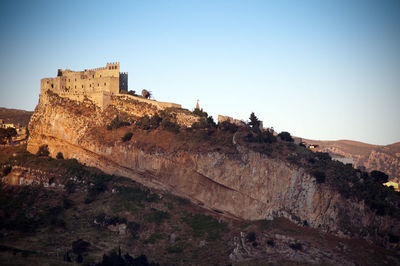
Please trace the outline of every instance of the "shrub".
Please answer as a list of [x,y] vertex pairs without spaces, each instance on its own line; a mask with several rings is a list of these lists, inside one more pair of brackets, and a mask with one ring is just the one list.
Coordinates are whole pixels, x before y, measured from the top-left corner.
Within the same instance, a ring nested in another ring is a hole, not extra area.
[[326,178],[326,176],[324,172],[320,171],[315,171],[313,174],[316,179],[317,183],[324,183]]
[[389,242],[392,243],[398,243],[399,241],[399,236],[391,234],[390,232],[389,234]]
[[228,131],[232,133],[234,133],[238,130],[238,126],[235,124],[231,123],[228,121],[224,121],[218,124],[218,129],[222,130],[223,131]]
[[331,155],[330,157],[329,153],[323,152],[316,152],[315,154],[318,159],[323,161],[327,161],[331,160]]
[[153,129],[155,129],[159,127],[163,119],[157,114],[153,115],[150,119],[150,127]]
[[132,132],[128,132],[122,137],[122,141],[125,142],[131,140],[131,139],[133,135],[133,133]]
[[178,133],[179,131],[180,126],[175,122],[172,122],[172,121],[168,119],[164,119],[161,123],[162,128],[166,130],[174,133]]
[[61,160],[64,159],[62,152],[58,152],[56,156],[56,160],[57,159]]
[[118,188],[117,186],[118,196],[122,202],[131,201],[129,202],[141,203],[142,201],[153,202],[159,199],[156,194],[153,194],[148,191],[142,190],[141,188],[137,187],[131,187],[119,186]]
[[196,108],[192,113],[195,115],[202,117],[208,117],[208,116],[207,112],[203,111],[203,109],[198,109]]
[[110,253],[108,255],[104,254],[102,258],[102,261],[96,264],[96,266],[100,266],[121,265],[126,265],[155,266],[160,264],[153,262],[148,262],[147,257],[143,254],[135,258],[134,258],[127,253],[123,256],[121,256],[121,249],[118,249],[118,253],[114,250]]
[[256,240],[256,236],[255,232],[249,232],[247,235],[247,237],[248,241],[253,242]]
[[68,209],[74,205],[74,202],[66,197],[63,197],[62,201],[63,205],[64,210],[65,209]]
[[165,219],[169,219],[170,218],[170,214],[167,212],[162,211],[158,210],[152,209],[150,214],[148,215],[146,220],[149,222],[152,222],[157,224],[161,224]]
[[146,241],[146,243],[148,243],[153,244],[157,242],[158,240],[163,239],[163,235],[159,233],[156,232],[152,234]]
[[288,132],[282,131],[284,132],[279,133],[278,136],[282,141],[293,142],[294,142],[294,141],[290,133]]
[[275,243],[273,239],[269,239],[268,241],[267,239],[267,243],[268,245],[273,247],[274,245],[275,247]]
[[196,214],[194,215],[188,215],[188,216],[184,218],[184,222],[186,222],[193,230],[193,236],[196,237],[200,237],[206,234],[207,234],[208,238],[206,239],[209,241],[214,241],[219,238],[220,238],[220,234],[225,230],[226,226],[226,224],[215,219],[214,217],[200,214]]
[[102,212],[95,217],[96,222],[102,226],[107,226],[111,225],[122,224],[127,223],[127,222],[126,218],[115,215],[113,216],[108,216],[104,213]]
[[125,121],[124,121],[117,116],[109,123],[111,124],[107,125],[107,130],[110,130],[119,128],[125,126],[130,125],[130,123]]
[[71,193],[75,192],[76,185],[75,184],[72,180],[70,180],[65,184],[65,188],[68,193]]
[[288,246],[294,250],[302,250],[302,244],[300,243],[293,243]]
[[277,141],[277,139],[273,134],[273,133],[267,130],[262,133],[262,138],[263,142],[268,143],[273,143]]
[[78,263],[82,263],[83,262],[83,258],[81,254],[79,254],[76,258],[76,262]]
[[371,171],[370,175],[374,180],[375,181],[382,184],[388,182],[388,175],[387,175],[384,173],[380,171],[374,170],[375,171]]
[[8,165],[4,167],[2,172],[3,174],[3,176],[7,176],[11,171],[12,170],[12,166]]
[[147,115],[145,115],[142,117],[135,123],[136,127],[137,127],[144,130],[149,130],[151,128],[150,117]]
[[38,150],[37,155],[40,156],[48,156],[50,153],[48,149],[48,145],[41,145]]
[[138,231],[139,233],[140,228],[140,224],[139,224],[135,222],[128,222],[127,225],[127,230],[130,234],[130,235],[134,237],[137,236]]
[[181,253],[183,252],[183,248],[179,245],[173,245],[175,246],[171,246],[167,248],[167,252],[170,253]]
[[135,90],[130,90],[126,93],[133,96],[139,96],[137,95]]
[[72,249],[75,254],[81,254],[87,251],[90,246],[90,243],[81,239],[78,239],[72,243]]

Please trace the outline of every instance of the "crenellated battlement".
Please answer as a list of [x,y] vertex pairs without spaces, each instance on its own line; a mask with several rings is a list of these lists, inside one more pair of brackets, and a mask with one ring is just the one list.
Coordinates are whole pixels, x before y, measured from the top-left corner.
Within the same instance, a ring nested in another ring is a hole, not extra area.
[[103,103],[108,101],[101,100],[99,103],[96,99],[98,99],[100,94],[104,96],[110,97],[110,95],[118,94],[122,91],[128,91],[128,73],[126,72],[119,73],[120,66],[120,62],[110,62],[104,67],[90,69],[86,69],[83,71],[72,71],[69,69],[64,70],[58,69],[57,76],[56,78],[45,78],[41,80],[41,91],[50,90],[60,95],[71,97],[75,99],[77,94],[89,97],[91,95],[96,95],[95,100],[101,107],[105,107]]

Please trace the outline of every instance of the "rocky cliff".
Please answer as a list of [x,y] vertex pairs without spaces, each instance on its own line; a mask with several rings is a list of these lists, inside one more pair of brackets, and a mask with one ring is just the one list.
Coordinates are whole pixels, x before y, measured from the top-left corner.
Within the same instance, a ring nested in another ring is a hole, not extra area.
[[[161,143],[152,149],[144,149],[140,138],[135,136],[129,142],[122,142],[120,137],[123,131],[110,132],[105,129],[116,114],[127,117],[139,117],[145,114],[152,114],[157,110],[149,104],[143,104],[114,97],[113,103],[103,111],[89,101],[82,103],[62,98],[50,91],[42,94],[29,125],[30,136],[28,143],[28,151],[35,154],[41,145],[47,145],[53,158],[61,151],[65,158],[74,158],[87,165],[96,167],[109,174],[126,176],[147,186],[169,191],[173,193],[187,198],[196,203],[221,214],[242,219],[254,220],[284,216],[299,224],[303,224],[342,236],[350,236],[363,237],[376,240],[381,232],[391,232],[400,228],[398,220],[387,216],[378,216],[361,202],[352,202],[324,184],[317,184],[314,178],[301,169],[277,158],[273,159],[265,155],[252,151],[232,140],[235,151],[228,153],[216,150],[194,152],[186,148],[184,143],[178,147],[167,149],[162,147],[167,143]],[[182,124],[197,120],[186,112],[175,110]]]
[[330,141],[325,141],[305,140],[306,143],[319,145],[317,150],[330,153],[333,155],[337,155],[353,159],[354,167],[359,168],[364,168],[369,171],[376,170],[382,171],[388,174],[390,179],[396,182],[400,182],[400,142],[384,146],[374,145],[353,141],[346,140]]

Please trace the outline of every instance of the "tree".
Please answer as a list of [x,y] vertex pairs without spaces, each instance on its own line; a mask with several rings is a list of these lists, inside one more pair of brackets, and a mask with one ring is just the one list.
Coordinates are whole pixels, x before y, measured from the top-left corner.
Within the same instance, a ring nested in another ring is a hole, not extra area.
[[145,89],[143,89],[142,92],[142,96],[147,99],[150,99],[152,97],[152,93],[149,91]]
[[79,239],[73,242],[72,243],[72,249],[74,253],[78,255],[78,254],[82,254],[82,253],[86,252],[91,245],[89,242],[82,240],[84,239]]
[[0,128],[0,143],[3,144],[7,142],[8,140],[17,135],[17,132],[15,128],[9,128],[3,129],[5,128]]
[[326,178],[326,176],[324,172],[320,171],[315,171],[313,174],[316,179],[317,183],[324,183]]
[[290,133],[288,132],[282,131],[284,132],[279,133],[278,135],[281,140],[285,141],[292,142],[294,141]]
[[250,115],[250,122],[248,124],[253,128],[259,128],[260,126],[260,121],[256,116],[253,111]]
[[128,141],[132,138],[133,134],[132,132],[128,132],[122,137],[122,141],[124,142]]
[[58,152],[56,156],[56,160],[57,159],[61,160],[64,159],[62,152]]
[[126,93],[133,96],[137,96],[136,93],[136,91],[134,90],[130,90]]
[[388,175],[380,171],[374,170],[370,173],[370,176],[377,182],[382,184],[388,182]]
[[38,150],[37,155],[40,156],[48,156],[50,154],[48,149],[48,145],[41,145]]

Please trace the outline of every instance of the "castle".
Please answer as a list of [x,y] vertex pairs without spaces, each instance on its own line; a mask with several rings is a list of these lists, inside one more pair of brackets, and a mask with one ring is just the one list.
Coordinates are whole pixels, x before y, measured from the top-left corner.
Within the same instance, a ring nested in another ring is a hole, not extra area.
[[92,69],[81,71],[72,71],[68,69],[64,70],[58,69],[58,73],[56,78],[43,78],[41,81],[41,93],[50,90],[63,97],[65,97],[82,102],[86,97],[91,100],[97,105],[102,108],[106,108],[110,104],[112,95],[117,95],[123,92],[128,92],[128,72],[120,72],[120,65],[118,61],[117,63],[107,63],[105,67]]

